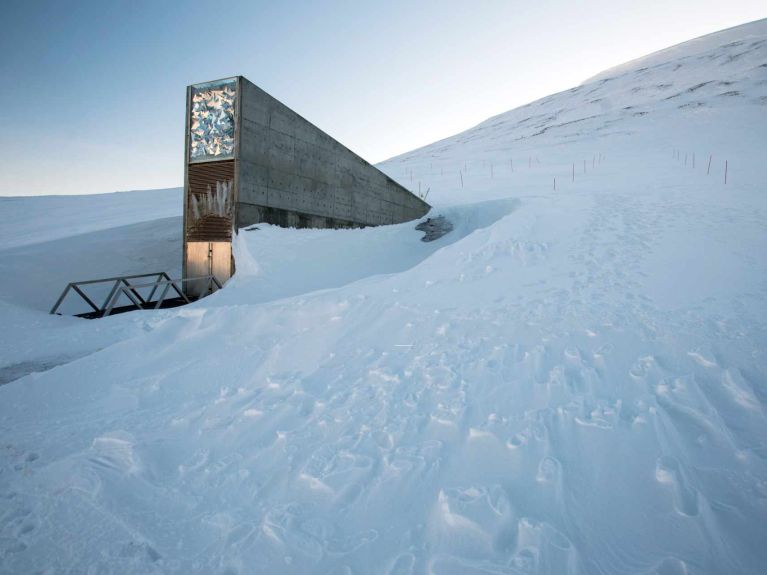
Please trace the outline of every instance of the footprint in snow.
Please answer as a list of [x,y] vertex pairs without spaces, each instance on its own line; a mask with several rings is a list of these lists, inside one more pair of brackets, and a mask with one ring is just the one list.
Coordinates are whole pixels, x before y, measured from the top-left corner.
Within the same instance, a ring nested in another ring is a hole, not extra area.
[[398,556],[389,569],[386,575],[413,575],[415,564],[415,555],[408,553]]
[[653,575],[686,575],[689,573],[687,565],[685,562],[679,559],[670,557],[664,559],[656,566],[654,568],[652,572]]
[[547,522],[539,522],[527,517],[521,517],[517,523],[517,538],[516,547],[509,564],[523,573],[537,573],[545,564],[547,573],[569,573],[578,572],[577,565],[577,552],[570,539],[562,532]]
[[719,367],[715,360],[709,360],[699,353],[691,350],[688,354],[694,361],[700,365],[705,368],[712,368]]
[[674,508],[680,513],[687,516],[696,516],[699,510],[698,505],[698,492],[688,484],[685,473],[680,463],[675,457],[669,456],[663,456],[657,459],[656,470],[656,480],[660,483],[669,486],[673,491]]
[[443,489],[439,492],[434,513],[434,519],[430,525],[430,548],[435,551],[465,557],[485,557],[504,552],[514,544],[513,529],[515,521],[513,508],[504,490],[498,485]]
[[561,476],[561,464],[557,459],[546,455],[539,464],[536,480],[540,483],[552,483],[550,484],[558,483]]

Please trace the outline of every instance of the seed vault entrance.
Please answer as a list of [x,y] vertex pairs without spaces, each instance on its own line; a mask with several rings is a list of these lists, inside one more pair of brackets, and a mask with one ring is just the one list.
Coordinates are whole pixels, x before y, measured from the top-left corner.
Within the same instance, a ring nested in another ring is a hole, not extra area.
[[[235,163],[234,136],[236,79],[193,86],[188,89],[187,113],[188,127],[186,147],[184,230],[184,278],[213,275],[223,285],[233,274],[233,263],[231,242],[234,224],[235,202]],[[198,298],[206,295],[210,285],[203,282],[189,281],[185,286],[186,294]]]
[[[244,78],[237,77],[188,86],[187,91],[184,216],[184,278],[213,274],[222,285],[234,272],[231,242],[236,229],[261,222],[288,227],[338,228],[400,223],[421,217],[431,208],[428,204],[283,104]],[[185,288],[189,296],[204,297],[211,285],[189,280]]]
[[[222,284],[231,277],[231,267],[232,253],[231,242],[225,241],[217,242],[187,242],[186,271],[187,277],[193,278],[213,275]],[[199,298],[207,294],[205,290],[210,289],[210,285],[203,281],[189,280],[186,286],[186,293]]]

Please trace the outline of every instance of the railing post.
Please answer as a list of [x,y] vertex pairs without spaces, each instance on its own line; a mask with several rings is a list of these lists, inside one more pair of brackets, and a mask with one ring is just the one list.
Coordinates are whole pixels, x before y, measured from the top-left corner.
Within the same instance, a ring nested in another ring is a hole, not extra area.
[[76,282],[72,284],[72,289],[76,291],[83,299],[87,303],[92,307],[94,311],[98,312],[102,311],[79,287]]
[[127,288],[131,290],[131,291],[142,303],[146,303],[146,302],[143,298],[130,283],[131,282],[128,282],[127,278],[123,278],[123,282]]
[[184,299],[186,303],[190,303],[190,301],[186,295],[183,290],[183,285],[184,279],[181,279],[180,281],[182,285],[180,290],[176,282],[180,280],[173,280],[172,279],[171,284],[178,295]]
[[152,299],[162,280],[162,276],[166,275],[165,274],[164,272],[159,272],[161,273],[157,274],[157,279],[155,280],[155,284],[152,289],[147,299],[147,303],[151,303]]
[[71,288],[73,284],[69,283],[56,302],[52,308],[50,312],[50,314],[55,314],[56,311],[63,301],[65,297]]
[[154,309],[158,309],[160,308],[163,301],[164,301],[165,297],[171,286],[171,283],[167,283],[166,282],[165,287],[160,296],[154,308]]
[[115,280],[111,289],[106,299],[105,298],[104,303],[102,306],[102,312],[105,310],[108,303],[111,299],[115,292],[118,288],[120,280],[121,279],[116,279],[118,280]]
[[113,309],[116,302],[119,297],[120,292],[116,290],[112,297],[112,298],[109,303],[106,307],[101,317],[105,317],[111,314],[112,310]]

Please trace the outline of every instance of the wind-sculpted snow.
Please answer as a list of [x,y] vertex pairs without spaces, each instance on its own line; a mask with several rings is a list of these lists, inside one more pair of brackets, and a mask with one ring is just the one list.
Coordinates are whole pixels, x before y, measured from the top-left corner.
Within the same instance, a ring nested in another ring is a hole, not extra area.
[[[706,106],[681,108],[672,100],[647,100],[645,115],[582,109],[579,93],[600,87],[598,81],[498,117],[466,133],[388,162],[384,167],[406,184],[429,178],[436,214],[448,214],[456,229],[433,243],[422,242],[414,224],[358,230],[284,230],[266,226],[238,234],[237,274],[224,290],[191,306],[88,323],[61,317],[56,329],[88,340],[104,329],[110,338],[100,351],[0,387],[0,571],[19,572],[419,574],[540,573],[762,573],[767,562],[767,451],[767,270],[763,256],[767,240],[767,167],[763,161],[767,123],[757,73],[742,71],[739,103],[708,93],[710,83],[678,98],[680,103],[700,98]],[[555,122],[589,118],[563,126],[519,121],[539,108],[573,110]],[[704,60],[692,59],[688,78],[694,87],[713,69]],[[672,67],[655,73],[654,85],[681,82]],[[743,37],[765,36],[765,21],[741,27]],[[614,95],[613,110],[622,110],[623,96]],[[748,57],[767,59],[767,46]],[[724,185],[723,160],[732,172]],[[14,316],[14,326],[34,316]]]
[[461,206],[443,208],[433,212],[449,219],[454,228],[450,233],[433,242],[421,242],[424,234],[416,230],[416,222],[359,230],[285,229],[274,226],[260,224],[240,233],[235,244],[236,259],[240,272],[227,290],[208,303],[216,306],[269,301],[312,292],[318,290],[343,286],[359,280],[370,279],[377,282],[379,276],[404,271],[420,263],[436,251],[461,239],[478,229],[487,227],[511,213],[520,203],[514,199],[502,199]]
[[3,216],[0,238],[2,250],[66,238],[82,234],[169,217],[182,216],[182,188],[92,195],[64,196],[0,197],[0,212]]

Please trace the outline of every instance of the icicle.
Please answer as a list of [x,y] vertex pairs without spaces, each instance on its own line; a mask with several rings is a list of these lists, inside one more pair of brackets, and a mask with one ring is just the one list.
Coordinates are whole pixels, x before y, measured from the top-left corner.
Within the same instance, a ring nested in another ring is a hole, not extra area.
[[200,211],[196,197],[193,194],[191,198],[191,203],[193,218],[195,221],[200,219],[201,215]]
[[193,196],[191,201],[192,211],[195,219],[210,215],[225,217],[229,216],[232,207],[231,198],[232,181],[226,182],[216,182],[216,189],[214,193],[209,185],[206,192],[199,200]]

